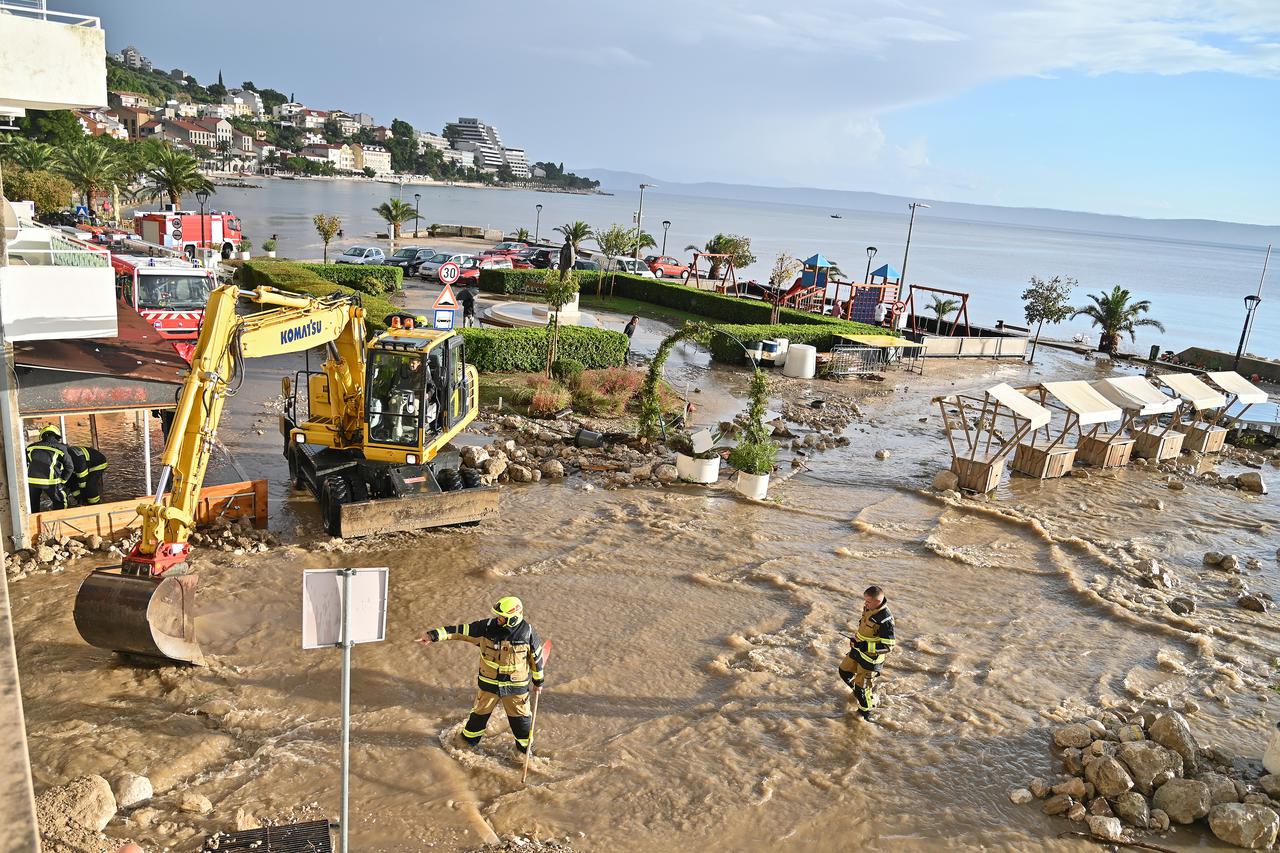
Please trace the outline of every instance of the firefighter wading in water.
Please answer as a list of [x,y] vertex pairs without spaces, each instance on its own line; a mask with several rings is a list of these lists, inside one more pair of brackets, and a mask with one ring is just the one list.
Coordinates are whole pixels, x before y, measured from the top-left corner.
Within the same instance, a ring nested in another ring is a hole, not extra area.
[[480,646],[480,661],[478,675],[478,691],[471,713],[462,731],[462,740],[473,748],[480,742],[492,713],[500,701],[507,715],[512,733],[521,752],[528,751],[531,726],[529,692],[540,690],[544,679],[542,641],[535,629],[524,618],[520,598],[509,596],[501,599],[492,608],[493,617],[468,623],[435,628],[424,633],[418,642],[425,644],[447,640],[459,640]]
[[877,586],[870,586],[864,592],[864,606],[855,637],[850,638],[851,649],[839,665],[839,675],[851,687],[862,717],[869,720],[876,701],[874,682],[879,676],[888,653],[896,643],[894,621],[882,589]]

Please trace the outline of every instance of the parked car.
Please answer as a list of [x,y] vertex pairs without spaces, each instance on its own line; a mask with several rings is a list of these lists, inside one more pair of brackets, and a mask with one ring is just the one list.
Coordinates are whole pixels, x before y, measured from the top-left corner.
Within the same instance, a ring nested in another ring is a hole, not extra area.
[[605,259],[603,267],[605,271],[613,271],[649,278],[655,278],[655,275],[644,262],[634,258],[622,256],[613,256]]
[[516,254],[521,251],[528,248],[526,243],[514,241],[504,241],[480,253],[480,257],[509,257]]
[[596,261],[590,259],[580,258],[574,261],[574,270],[591,271],[598,271],[601,269],[601,265]]
[[526,248],[515,253],[510,258],[515,269],[533,269],[531,260],[534,254],[540,251],[536,248]]
[[335,263],[344,264],[367,265],[381,265],[385,258],[383,250],[377,247],[359,246],[354,246],[349,248],[336,258]]
[[645,263],[657,278],[671,277],[681,278],[688,274],[688,266],[672,256],[649,256],[644,259]]
[[513,269],[511,259],[504,257],[473,257],[466,260],[460,264],[462,270],[459,281],[468,284],[475,284],[478,280],[481,269]]
[[557,267],[559,263],[559,256],[560,250],[557,248],[535,248],[528,257],[530,268],[539,269],[545,269]]
[[473,258],[473,255],[467,253],[445,252],[438,252],[422,263],[419,267],[418,273],[421,278],[428,280],[438,279],[438,271],[444,264],[452,262],[461,266],[463,261]]
[[437,250],[425,247],[407,246],[398,250],[393,254],[383,260],[382,264],[388,266],[398,266],[402,268],[406,275],[413,275],[422,261],[435,254]]

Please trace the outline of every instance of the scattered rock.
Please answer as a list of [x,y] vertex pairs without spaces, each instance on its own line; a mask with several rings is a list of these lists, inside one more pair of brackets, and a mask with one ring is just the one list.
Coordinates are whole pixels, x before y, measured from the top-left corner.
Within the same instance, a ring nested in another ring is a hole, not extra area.
[[1052,787],[1053,794],[1067,795],[1074,800],[1083,800],[1086,794],[1085,781],[1078,777],[1073,777]]
[[1206,816],[1209,812],[1211,804],[1208,786],[1202,782],[1192,779],[1175,778],[1170,780],[1156,789],[1152,802],[1153,806],[1165,812],[1171,821],[1186,825]]
[[1032,792],[1026,788],[1016,788],[1009,792],[1009,797],[1011,802],[1018,805],[1022,805],[1031,802],[1034,798]]
[[1120,820],[1114,817],[1099,815],[1089,815],[1088,820],[1090,832],[1097,837],[1112,841],[1119,841],[1123,839],[1123,828]]
[[150,800],[154,793],[152,783],[147,777],[131,773],[125,773],[116,779],[112,787],[118,809],[125,809]]
[[1045,779],[1037,778],[1032,780],[1028,783],[1027,787],[1035,798],[1040,799],[1045,799],[1051,792],[1051,786]]
[[1081,803],[1073,803],[1066,813],[1066,817],[1073,821],[1084,821],[1087,816],[1087,811],[1085,806]]
[[1056,815],[1065,814],[1073,804],[1071,797],[1064,794],[1055,794],[1043,802],[1042,811],[1047,815]]
[[935,474],[932,483],[932,488],[936,491],[958,490],[959,484],[958,477],[955,472],[948,470],[943,470]]
[[1218,567],[1223,571],[1235,573],[1239,571],[1240,565],[1239,559],[1234,555],[1228,555],[1223,558]]
[[555,479],[563,478],[565,474],[563,463],[557,459],[549,459],[541,464],[541,473],[548,478]]
[[1268,609],[1267,601],[1255,594],[1247,594],[1239,597],[1236,603],[1240,608],[1255,612],[1266,613]]
[[1169,773],[1175,776],[1182,772],[1183,762],[1180,755],[1151,740],[1146,740],[1121,744],[1116,750],[1116,757],[1129,771],[1139,792],[1150,797],[1156,786],[1156,779],[1164,773]]
[[1147,829],[1150,818],[1149,806],[1146,798],[1136,791],[1128,791],[1118,795],[1112,802],[1112,807],[1116,815],[1131,825],[1143,829]]
[[1215,805],[1240,802],[1240,798],[1233,780],[1221,774],[1212,772],[1198,774],[1197,779],[1203,782],[1209,787],[1210,793],[1211,805]]
[[1088,810],[1091,815],[1113,816],[1114,814],[1110,805],[1105,797],[1099,796],[1093,799],[1089,804]]
[[1249,471],[1239,475],[1237,479],[1237,483],[1242,490],[1257,494],[1266,495],[1268,492],[1267,486],[1260,473],[1256,471]]
[[1060,728],[1054,732],[1054,742],[1060,747],[1064,748],[1071,747],[1081,749],[1088,747],[1093,739],[1092,733],[1084,723],[1073,723]]
[[1272,774],[1265,774],[1258,781],[1259,785],[1268,796],[1280,799],[1280,775]]
[[1215,805],[1209,812],[1209,825],[1215,836],[1221,840],[1238,847],[1253,849],[1268,848],[1275,842],[1280,828],[1280,818],[1274,810],[1265,806],[1233,803]]
[[1093,756],[1115,756],[1116,744],[1107,740],[1095,740],[1086,751],[1087,754]]
[[1210,566],[1216,566],[1221,564],[1226,555],[1220,552],[1212,551],[1204,553],[1203,560],[1203,564]]
[[1168,814],[1161,809],[1156,808],[1150,810],[1148,827],[1157,832],[1163,832],[1168,831],[1171,825],[1171,820]]
[[234,817],[235,830],[238,832],[260,828],[261,822],[250,812],[243,808],[238,808]]
[[889,450],[885,449],[881,449],[876,451],[874,455],[877,460],[886,460],[890,458],[891,454]]
[[654,475],[659,482],[664,483],[672,483],[679,479],[678,471],[674,465],[666,464],[660,464],[655,470]]
[[1185,489],[1185,483],[1181,480],[1172,477],[1167,483],[1167,489],[1174,491],[1181,491]]
[[1164,511],[1164,502],[1160,499],[1152,497],[1148,497],[1140,500],[1138,504],[1140,507],[1157,511]]
[[77,778],[64,785],[55,786],[47,790],[36,799],[37,818],[42,832],[56,834],[59,830],[78,829],[100,832],[116,814],[117,805],[109,783],[100,775],[90,775]]
[[1141,725],[1131,725],[1122,726],[1117,733],[1120,742],[1125,743],[1138,741],[1146,739],[1146,735]]
[[1112,757],[1101,757],[1089,764],[1086,769],[1086,777],[1095,787],[1099,795],[1103,797],[1114,797],[1134,787],[1134,780],[1121,763]]
[[1149,736],[1151,740],[1182,756],[1184,772],[1190,774],[1196,771],[1198,745],[1185,718],[1177,711],[1169,711],[1157,717],[1149,726]]
[[176,807],[181,811],[193,814],[206,815],[213,811],[212,803],[206,796],[195,791],[186,791],[181,794]]
[[1068,748],[1063,751],[1062,761],[1065,771],[1075,776],[1081,776],[1084,772],[1084,767],[1083,754],[1081,750],[1073,748]]
[[1179,616],[1186,616],[1195,612],[1196,606],[1194,599],[1188,596],[1178,596],[1168,601],[1168,608]]

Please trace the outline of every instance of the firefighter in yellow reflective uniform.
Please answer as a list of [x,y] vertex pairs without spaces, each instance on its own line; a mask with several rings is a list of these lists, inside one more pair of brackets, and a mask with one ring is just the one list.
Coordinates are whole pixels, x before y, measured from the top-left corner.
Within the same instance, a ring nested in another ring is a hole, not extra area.
[[42,495],[48,494],[53,509],[66,509],[69,504],[67,487],[74,474],[74,467],[68,447],[62,440],[59,429],[52,425],[47,425],[41,429],[39,440],[27,446],[29,498],[31,512],[40,512]]
[[506,713],[511,730],[520,751],[527,751],[531,728],[529,691],[539,691],[544,681],[542,641],[537,632],[524,618],[522,602],[514,596],[506,596],[493,605],[492,617],[464,624],[439,627],[425,632],[418,641],[424,644],[448,640],[459,640],[480,646],[478,691],[471,713],[462,730],[462,740],[470,746],[476,746],[483,736],[490,716],[500,701]]
[[894,620],[882,589],[877,586],[869,586],[864,593],[864,606],[856,634],[850,639],[851,649],[839,665],[839,675],[853,690],[854,698],[858,701],[859,712],[864,719],[870,719],[872,708],[876,705],[875,682],[879,676],[888,653],[896,644]]
[[74,471],[71,495],[76,498],[78,505],[95,505],[101,501],[103,480],[108,464],[107,457],[95,447],[75,446],[69,448]]

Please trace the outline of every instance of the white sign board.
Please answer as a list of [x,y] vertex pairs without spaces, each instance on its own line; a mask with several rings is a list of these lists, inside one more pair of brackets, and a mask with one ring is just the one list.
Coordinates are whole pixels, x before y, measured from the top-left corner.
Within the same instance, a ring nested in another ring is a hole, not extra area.
[[448,309],[438,308],[434,310],[434,317],[433,328],[437,330],[452,330],[455,326],[455,311]]
[[[343,606],[342,596],[343,578],[340,569],[304,570],[302,609],[302,645],[304,649],[328,648],[337,646],[341,643]],[[355,568],[350,579],[350,615],[349,638],[354,644],[385,641],[388,580],[388,568]]]

